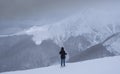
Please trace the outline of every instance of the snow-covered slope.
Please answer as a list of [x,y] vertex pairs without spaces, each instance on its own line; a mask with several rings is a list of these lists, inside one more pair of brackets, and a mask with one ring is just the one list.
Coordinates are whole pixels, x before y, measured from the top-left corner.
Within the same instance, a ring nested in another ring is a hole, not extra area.
[[[31,36],[25,35],[14,35],[16,36],[12,35],[14,36],[1,37],[0,40],[0,72],[13,71],[18,70],[31,69],[40,67],[44,67],[52,65],[59,62],[60,60],[59,55],[60,47],[52,40],[44,40],[40,45],[36,45],[34,41],[33,41]],[[80,49],[78,47],[80,42],[85,49],[90,43],[83,36],[79,36],[77,37],[71,37],[67,40],[64,43],[65,48],[68,54],[67,58],[70,58],[66,60],[68,61],[66,62],[76,62],[80,61],[93,59],[98,58],[100,58],[108,56],[112,56],[117,55],[108,51],[105,46],[99,45],[94,45],[94,46],[90,48],[83,51],[82,53],[83,50],[78,50]]]
[[[43,67],[48,66],[52,64],[53,64],[59,60],[59,54],[58,56],[59,51],[56,49],[60,49],[53,41],[49,40],[47,40],[43,41],[41,45],[36,45],[32,40],[30,36],[25,35],[21,35],[19,36],[15,36],[1,37],[0,40],[0,72],[12,71],[17,70],[21,70],[33,68],[39,67]],[[46,46],[47,44],[47,48]]]
[[120,74],[120,69],[119,71],[120,67],[119,65],[120,63],[120,56],[115,56],[117,57],[109,57],[101,59],[91,60],[85,62],[71,63],[67,64],[67,66],[62,68],[58,65],[56,65],[44,68],[34,69],[22,71],[11,72],[1,73],[2,74]]

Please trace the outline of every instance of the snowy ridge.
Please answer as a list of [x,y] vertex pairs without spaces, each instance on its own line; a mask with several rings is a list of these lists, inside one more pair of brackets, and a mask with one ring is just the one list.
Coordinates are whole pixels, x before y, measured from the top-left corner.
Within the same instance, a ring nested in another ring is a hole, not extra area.
[[[118,32],[120,32],[120,24],[119,19],[120,11],[118,11],[119,7],[119,4],[115,3],[108,3],[106,7],[106,3],[104,4],[103,2],[102,6],[98,4],[99,5],[94,5],[86,8],[86,7],[79,10],[78,11],[77,13],[73,14],[71,15],[73,16],[69,16],[63,19],[58,21],[59,22],[53,22],[53,24],[46,24],[42,26],[34,26],[29,29],[22,31],[22,34],[32,35],[33,37],[33,42],[34,40],[37,45],[40,45],[44,39],[45,40],[50,39],[56,42],[59,46],[63,46],[63,42],[65,42],[69,37],[74,36],[74,37],[77,36],[81,35],[87,38],[88,41],[91,42],[92,45],[94,45],[103,41],[108,37]],[[7,35],[3,35],[0,37],[4,37]],[[13,34],[16,35],[21,35],[19,34]],[[9,35],[12,36],[14,35]]]
[[59,46],[62,46],[64,41],[68,39],[69,37],[74,36],[74,37],[77,36],[82,35],[86,37],[93,45],[99,43],[103,41],[108,37],[115,33],[120,32],[119,29],[120,25],[115,25],[111,24],[105,25],[99,25],[98,23],[97,27],[95,23],[95,25],[85,24],[83,23],[85,22],[81,22],[81,18],[78,18],[73,20],[73,19],[73,18],[66,21],[59,22],[52,25],[38,26],[31,27],[30,29],[26,31],[26,34],[31,35],[33,35],[33,41],[35,41],[37,45],[41,44],[42,41],[48,39],[54,40]]
[[[91,44],[91,45],[87,47],[89,47],[102,42],[106,39],[112,35],[117,33],[120,32],[119,16],[118,18],[119,14],[120,11],[118,11],[119,7],[118,8],[116,3],[116,6],[111,6],[109,5],[107,6],[103,4],[103,6],[99,7],[99,4],[98,6],[85,9],[80,10],[79,12],[74,15],[70,16],[52,24],[48,24],[41,26],[34,26],[29,29],[25,31],[25,34],[34,36],[33,37],[33,41],[38,45],[40,45],[41,44],[43,40],[49,40],[47,39],[53,40],[56,44],[60,46],[64,46],[64,44],[62,44],[72,36],[74,37],[78,36],[82,36],[86,38]],[[116,37],[116,39],[119,39],[119,37]]]
[[85,61],[86,62],[71,63],[67,64],[67,66],[63,68],[59,68],[61,67],[58,65],[48,67],[44,68],[35,69],[22,71],[11,72],[1,73],[2,74],[41,74],[39,73],[46,74],[75,74],[73,73],[80,74],[120,74],[120,65],[119,67],[120,61],[119,63],[120,59],[120,56],[115,56],[117,57],[109,57],[100,59]]
[[26,31],[26,34],[31,35],[33,35],[33,39],[36,43],[37,44],[41,44],[42,41],[48,39],[54,40],[59,46],[62,46],[64,41],[68,39],[69,37],[74,36],[83,35],[88,38],[88,42],[89,40],[93,45],[101,42],[108,37],[115,33],[120,32],[119,16],[118,18],[119,14],[120,15],[119,13],[120,11],[118,11],[119,7],[118,8],[116,3],[116,6],[107,5],[109,6],[107,6],[103,4],[103,6],[99,7],[99,4],[98,6],[84,9],[82,9],[77,13],[71,16],[65,18],[57,22],[55,22],[52,24],[48,24],[41,26],[34,26],[30,28],[30,29]]
[[0,35],[0,37],[7,37],[16,36],[25,35],[25,31],[27,31],[25,30],[23,31],[22,31],[15,33],[7,35]]

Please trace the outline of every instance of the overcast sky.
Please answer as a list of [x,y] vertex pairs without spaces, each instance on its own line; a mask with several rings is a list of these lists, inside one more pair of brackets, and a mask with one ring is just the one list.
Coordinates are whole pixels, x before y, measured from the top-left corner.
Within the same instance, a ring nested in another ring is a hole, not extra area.
[[78,9],[76,8],[80,8],[87,3],[89,3],[88,1],[82,0],[0,0],[0,30],[2,32],[1,30],[6,31],[5,29],[13,27],[20,26],[20,27],[22,26],[26,27],[24,26],[39,25],[50,24],[56,21],[59,21],[71,15],[76,13]]
[[[62,20],[62,19],[66,18],[75,14],[81,10],[83,9],[87,9],[88,7],[98,5],[102,6],[103,3],[105,3],[105,2],[101,2],[101,0],[0,0],[0,29],[4,29],[8,27],[18,26],[35,25],[40,25],[53,23],[53,22]],[[115,2],[114,0],[111,0],[111,2]],[[120,2],[119,1],[117,2],[116,3]],[[107,0],[106,3],[108,2]],[[110,3],[110,0],[109,1]]]
[[90,2],[90,0],[0,0],[0,20],[4,22],[5,21],[14,21],[12,22],[17,21],[15,22],[20,21],[24,21],[22,22],[29,21],[37,21],[37,20],[39,21],[45,19],[54,20],[61,19],[65,17],[76,13],[76,11],[82,7],[88,6],[90,6],[88,5],[92,3],[92,1]]
[[[71,0],[0,0],[0,20],[2,23],[0,24],[5,24],[5,20],[6,21],[11,22],[15,23],[13,22],[18,22],[18,23],[22,21],[23,23],[26,22],[29,24],[35,21],[36,22],[44,20],[48,20],[49,21],[61,19],[70,15],[74,14],[79,10],[81,9],[79,8],[86,8],[88,5],[88,7],[93,4],[95,4],[95,2],[98,2],[99,4],[98,0]],[[32,21],[29,23],[27,22]],[[36,24],[38,24],[37,22]],[[6,23],[8,24],[7,22]]]
[[[43,18],[50,16],[56,17],[56,14],[58,17],[58,18],[63,16],[67,15],[66,12],[69,12],[71,10],[72,13],[74,11],[72,11],[74,8],[74,6],[78,6],[76,5],[81,3],[77,3],[81,1],[67,0],[0,0],[0,20],[22,20],[26,19],[24,20],[28,19],[28,20],[30,19],[35,20]],[[61,10],[64,10],[60,12],[59,10],[63,9]],[[60,16],[58,16],[58,15],[62,15]]]

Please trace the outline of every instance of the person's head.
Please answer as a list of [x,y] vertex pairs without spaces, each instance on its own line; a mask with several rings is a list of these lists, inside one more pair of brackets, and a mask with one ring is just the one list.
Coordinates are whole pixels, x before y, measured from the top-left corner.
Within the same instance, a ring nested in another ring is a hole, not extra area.
[[64,47],[61,47],[61,50],[64,50]]

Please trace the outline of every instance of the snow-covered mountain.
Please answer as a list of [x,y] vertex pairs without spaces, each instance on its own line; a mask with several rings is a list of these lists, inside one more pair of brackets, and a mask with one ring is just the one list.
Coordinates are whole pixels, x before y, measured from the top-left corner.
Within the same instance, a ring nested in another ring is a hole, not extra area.
[[119,15],[120,15],[119,7],[119,3],[115,4],[113,3],[112,5],[110,4],[107,5],[105,4],[93,6],[89,8],[81,9],[75,14],[50,24],[43,24],[42,26],[38,25],[39,26],[33,26],[33,25],[24,30],[11,35],[0,35],[0,72],[2,72],[16,70],[30,69],[33,68],[49,66],[54,64],[59,63],[59,51],[61,46],[64,46],[68,54],[67,58],[67,62],[76,62],[80,61],[93,59],[100,58],[108,56],[112,56],[119,55],[120,51],[120,45],[119,47],[120,39],[120,23],[119,19],[120,19]]
[[119,67],[120,61],[119,63],[120,59],[120,56],[115,56],[117,57],[109,57],[101,59],[91,60],[83,62],[73,63],[67,63],[67,66],[63,68],[59,68],[61,67],[58,65],[53,66],[44,68],[34,69],[22,71],[11,72],[1,73],[2,74],[41,74],[39,73],[46,74],[74,74],[74,73],[78,74],[82,73],[83,74],[102,74],[100,73],[105,74],[119,74],[120,72],[120,65]]
[[118,51],[120,50],[113,46],[112,47],[112,43],[118,43],[117,38],[119,41],[119,34],[117,31],[114,33],[103,34],[105,33],[103,32],[107,33],[108,30],[106,30],[107,27],[109,29],[108,25],[104,31],[104,28],[99,30],[100,29],[94,29],[94,30],[88,26],[88,28],[84,27],[82,28],[87,30],[83,32],[82,32],[81,28],[79,31],[80,26],[79,23],[76,25],[73,24],[77,21],[73,22],[75,22],[69,25],[63,24],[50,25],[40,26],[35,26],[29,29],[19,33],[7,36],[4,36],[0,37],[0,44],[1,50],[0,59],[1,57],[0,66],[0,72],[10,71],[17,70],[29,69],[33,68],[50,66],[51,65],[57,63],[59,63],[59,56],[60,46],[64,46],[68,54],[67,62],[76,62],[80,61],[93,59],[100,58],[108,56],[113,56],[118,55]]
[[[103,42],[106,39],[115,34],[118,34],[112,38],[117,39],[118,42],[119,40],[119,35],[120,29],[119,18],[118,16],[120,15],[118,10],[117,3],[116,6],[111,5],[113,6],[107,5],[109,6],[102,5],[104,6],[99,7],[99,5],[95,7],[81,10],[76,14],[61,20],[61,21],[56,22],[52,24],[49,24],[41,26],[34,26],[29,29],[30,30],[25,31],[25,34],[34,36],[33,37],[33,41],[35,41],[35,43],[39,45],[43,40],[50,39],[54,41],[54,42],[60,46],[64,46],[64,44],[63,43],[71,37],[76,37],[81,36],[85,39],[84,40],[88,41],[87,43],[90,45],[86,46],[85,46],[83,47],[84,43],[83,42],[79,43],[79,47],[85,49],[96,44]],[[108,40],[103,43],[108,46],[107,41],[109,41],[109,38]],[[112,45],[112,42],[108,43]],[[118,50],[116,49],[116,51],[120,51]],[[83,48],[85,47],[86,47],[87,48]],[[118,38],[115,38],[116,37]]]
[[[29,29],[30,30],[25,31],[25,35],[26,34],[34,37],[32,38],[34,42],[38,45],[40,45],[44,39],[45,40],[50,39],[54,41],[57,45],[61,46],[65,46],[64,42],[69,41],[73,38],[75,39],[76,36],[77,40],[73,41],[74,44],[74,42],[78,44],[79,45],[73,44],[70,45],[77,46],[78,51],[79,50],[83,50],[88,48],[94,45],[101,43],[108,48],[110,47],[112,51],[113,48],[114,50],[115,51],[116,51],[120,52],[120,50],[118,49],[116,49],[119,48],[120,47],[117,45],[119,42],[120,30],[120,26],[118,22],[116,25],[116,21],[115,19],[111,19],[113,20],[112,22],[110,21],[103,23],[102,24],[103,21],[108,20],[108,18],[104,19],[100,18],[102,17],[98,18],[101,20],[92,19],[94,20],[88,19],[83,20],[85,19],[83,18],[88,18],[93,16],[90,15],[86,17],[76,15],[77,16],[73,16],[56,23],[51,25],[38,26],[34,26]],[[101,22],[101,23],[99,23],[97,22]],[[114,48],[114,47],[118,47],[116,48]],[[94,16],[93,18],[95,18]],[[78,43],[77,41],[78,39]],[[114,46],[112,47],[110,46]],[[110,50],[109,48],[108,50]],[[97,15],[96,16],[97,18]],[[111,23],[113,24],[110,24]]]

